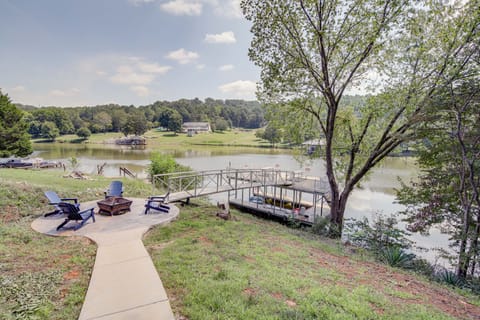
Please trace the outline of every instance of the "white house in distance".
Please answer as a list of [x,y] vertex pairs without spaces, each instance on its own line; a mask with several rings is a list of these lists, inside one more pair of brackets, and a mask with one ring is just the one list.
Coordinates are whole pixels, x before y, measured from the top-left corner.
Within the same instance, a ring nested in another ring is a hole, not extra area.
[[211,132],[211,128],[209,123],[207,122],[184,122],[182,126],[182,132],[186,133],[190,136],[200,133]]

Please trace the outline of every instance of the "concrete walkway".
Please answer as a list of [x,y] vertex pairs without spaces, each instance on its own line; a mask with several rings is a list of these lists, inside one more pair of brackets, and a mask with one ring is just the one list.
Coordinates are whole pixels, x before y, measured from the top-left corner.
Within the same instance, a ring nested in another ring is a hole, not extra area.
[[[85,236],[96,242],[98,247],[95,263],[88,289],[79,319],[84,320],[100,319],[105,320],[136,319],[174,319],[167,296],[159,276],[148,253],[142,243],[142,236],[153,226],[170,222],[178,216],[180,210],[172,205],[169,213],[155,213],[143,214],[145,199],[128,198],[133,201],[131,211],[122,215],[112,216],[95,215],[96,222],[89,221],[77,231],[69,230],[56,231],[56,227],[64,220],[64,216],[58,215],[46,217],[40,217],[32,223],[32,229],[45,234],[57,236]],[[81,209],[96,207],[96,201],[82,203]],[[67,226],[75,223],[71,221]]]

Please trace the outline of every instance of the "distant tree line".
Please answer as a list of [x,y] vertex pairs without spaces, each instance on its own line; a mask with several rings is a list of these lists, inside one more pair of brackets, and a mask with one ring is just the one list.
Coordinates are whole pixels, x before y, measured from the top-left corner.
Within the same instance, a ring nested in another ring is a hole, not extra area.
[[259,103],[255,101],[233,100],[217,100],[210,98],[204,100],[196,99],[182,99],[175,101],[158,101],[152,104],[138,107],[132,106],[123,106],[114,104],[78,107],[60,107],[56,106],[40,108],[18,104],[16,106],[26,112],[25,119],[29,125],[28,132],[35,138],[44,138],[53,140],[60,135],[69,134],[77,134],[81,137],[86,138],[92,133],[120,132],[126,135],[132,134],[141,135],[149,129],[156,127],[163,127],[169,131],[180,132],[183,122],[209,122],[213,131],[222,131],[234,127],[238,127],[252,129],[261,127],[264,123],[264,112]]

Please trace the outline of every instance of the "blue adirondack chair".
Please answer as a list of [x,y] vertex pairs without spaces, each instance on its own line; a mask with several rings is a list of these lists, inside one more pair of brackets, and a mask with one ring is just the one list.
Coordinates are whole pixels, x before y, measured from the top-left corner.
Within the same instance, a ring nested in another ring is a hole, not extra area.
[[110,184],[108,189],[104,192],[105,194],[105,198],[114,197],[122,197],[123,195],[123,183],[120,181],[112,181]]
[[145,214],[149,213],[150,210],[160,211],[161,212],[168,213],[170,209],[170,207],[166,205],[165,206],[165,201],[168,197],[169,193],[166,194],[162,196],[152,196],[147,199],[147,203],[145,205]]
[[68,229],[72,229],[77,230],[83,226],[90,218],[95,222],[94,209],[93,207],[81,211],[78,207],[73,204],[66,202],[60,202],[58,205],[64,213],[68,214],[66,219],[56,229],[57,231],[62,228],[66,228],[65,226],[68,222],[73,221],[81,221],[72,227],[68,227]]
[[56,214],[64,214],[63,209],[57,205],[62,202],[67,202],[69,201],[74,203],[72,204],[78,208],[80,207],[80,205],[77,198],[60,198],[56,192],[52,191],[46,191],[44,193],[48,200],[50,205],[53,205],[56,209],[52,212],[48,213],[44,215],[45,217]]

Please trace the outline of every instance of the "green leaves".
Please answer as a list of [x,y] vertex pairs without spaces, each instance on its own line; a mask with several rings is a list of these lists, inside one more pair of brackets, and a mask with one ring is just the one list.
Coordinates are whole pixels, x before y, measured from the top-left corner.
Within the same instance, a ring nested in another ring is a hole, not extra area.
[[0,157],[17,156],[23,157],[29,155],[33,151],[30,140],[30,137],[27,131],[27,124],[23,118],[24,115],[22,111],[16,108],[11,102],[7,95],[4,95],[0,90]]

